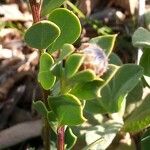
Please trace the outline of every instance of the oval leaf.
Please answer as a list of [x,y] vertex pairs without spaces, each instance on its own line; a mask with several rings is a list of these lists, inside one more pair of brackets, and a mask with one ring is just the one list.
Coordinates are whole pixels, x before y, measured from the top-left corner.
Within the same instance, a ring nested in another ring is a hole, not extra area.
[[96,44],[97,45],[104,50],[105,54],[108,56],[109,56],[113,49],[117,35],[116,34],[114,35],[109,35],[99,36],[95,38],[92,38],[90,41],[90,43]]
[[65,0],[45,0],[43,1],[42,10],[42,15],[46,15],[50,13],[50,12],[56,8],[60,7],[63,3]]
[[45,71],[49,71],[50,69],[50,68],[54,62],[54,61],[50,54],[49,54],[45,52],[44,54],[43,52],[40,58],[40,68],[39,66],[40,69],[39,70],[40,72]]
[[65,73],[67,78],[69,78],[73,76],[78,70],[83,62],[84,58],[83,55],[79,54],[77,54],[73,53],[75,54],[70,55],[66,61],[65,68]]
[[63,60],[64,59],[72,53],[75,49],[73,45],[69,44],[64,44],[60,51],[60,55],[59,60]]
[[49,47],[49,51],[54,51],[61,48],[65,43],[71,44],[75,42],[78,38],[80,35],[81,31],[81,27],[80,22],[76,15],[72,12],[66,9],[62,8],[59,8],[55,10],[49,15],[49,20],[53,22],[58,26],[59,26],[59,27],[61,31],[61,33],[59,37],[52,45],[52,46]]
[[37,111],[38,112],[43,116],[41,117],[47,118],[48,111],[45,105],[42,101],[38,101],[34,102],[33,100],[33,106]]
[[83,117],[83,109],[80,101],[74,96],[70,94],[66,94],[68,95],[63,95],[55,97],[50,97],[48,98],[48,102],[50,107],[56,115],[59,123],[61,125],[77,125],[82,123],[87,120]]
[[50,72],[52,71],[42,71],[44,72],[39,72],[38,76],[38,80],[44,89],[47,90],[51,89],[54,85],[56,80],[56,77]]
[[31,47],[36,48],[41,50],[46,48],[53,42],[57,39],[60,34],[60,30],[58,26],[55,24],[49,21],[41,21],[39,22],[34,24],[26,31],[25,35],[24,39],[25,37],[25,42]]
[[138,28],[134,33],[132,38],[132,42],[135,47],[145,47],[149,48],[150,46],[150,32],[142,27]]

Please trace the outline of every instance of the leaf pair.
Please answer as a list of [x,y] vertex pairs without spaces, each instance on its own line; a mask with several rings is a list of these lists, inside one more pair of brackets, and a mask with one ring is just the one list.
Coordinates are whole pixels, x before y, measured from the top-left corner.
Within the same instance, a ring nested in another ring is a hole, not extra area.
[[83,108],[81,103],[78,98],[70,94],[65,94],[67,95],[64,95],[53,97],[50,96],[48,99],[48,103],[50,108],[53,113],[53,116],[52,115],[52,113],[49,113],[46,108],[43,102],[42,101],[38,101],[33,103],[34,108],[44,117],[49,118],[49,122],[50,121],[54,120],[50,117],[53,117],[55,116],[57,121],[59,125],[77,125],[82,123],[86,120],[83,115]]
[[52,64],[53,66],[54,61],[50,54],[49,54],[45,52],[43,53],[42,54],[40,58],[40,63],[39,67],[38,80],[39,82],[45,90],[48,90],[52,88],[55,83],[56,77],[52,74],[51,69]]
[[79,19],[70,11],[66,9],[62,8],[58,8],[51,12],[51,13],[49,16],[49,21],[41,21],[33,25],[26,31],[25,36],[25,40],[27,44],[31,47],[36,48],[42,50],[42,49],[46,49],[48,48],[50,52],[53,52],[59,49],[66,43],[67,43],[71,44],[75,42],[79,36],[81,31],[81,27]]

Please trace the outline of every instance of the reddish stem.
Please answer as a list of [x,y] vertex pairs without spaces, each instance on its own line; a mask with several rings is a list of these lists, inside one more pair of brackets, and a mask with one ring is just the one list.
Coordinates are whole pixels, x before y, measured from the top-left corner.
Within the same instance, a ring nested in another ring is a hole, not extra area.
[[29,0],[32,13],[33,19],[34,24],[35,23],[40,21],[41,11],[41,3],[40,2],[38,3],[37,4],[36,0]]
[[65,134],[64,130],[64,126],[60,126],[62,127],[58,127],[57,132],[57,150],[64,150],[64,134]]

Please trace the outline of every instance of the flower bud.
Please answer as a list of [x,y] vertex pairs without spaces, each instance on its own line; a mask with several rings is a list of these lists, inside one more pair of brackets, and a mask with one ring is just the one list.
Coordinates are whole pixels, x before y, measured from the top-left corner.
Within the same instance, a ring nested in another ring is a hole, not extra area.
[[103,50],[104,49],[102,49],[98,46],[95,44],[85,43],[84,45],[83,43],[83,47],[82,45],[80,49],[82,50],[79,52],[83,53],[85,58],[83,64],[83,69],[90,69],[94,71],[96,75],[101,76],[107,71],[108,65],[108,59],[106,55]]

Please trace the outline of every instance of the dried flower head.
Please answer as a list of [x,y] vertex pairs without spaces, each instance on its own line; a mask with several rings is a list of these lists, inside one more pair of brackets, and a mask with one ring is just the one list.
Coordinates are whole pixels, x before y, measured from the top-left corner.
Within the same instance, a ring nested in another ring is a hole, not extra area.
[[85,55],[85,59],[83,65],[84,69],[89,69],[93,70],[96,74],[96,75],[101,76],[107,71],[108,65],[108,59],[106,55],[102,49],[98,46],[95,44],[86,43],[82,45],[80,49],[81,49],[81,51],[79,51]]

